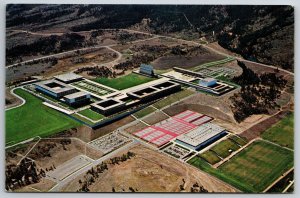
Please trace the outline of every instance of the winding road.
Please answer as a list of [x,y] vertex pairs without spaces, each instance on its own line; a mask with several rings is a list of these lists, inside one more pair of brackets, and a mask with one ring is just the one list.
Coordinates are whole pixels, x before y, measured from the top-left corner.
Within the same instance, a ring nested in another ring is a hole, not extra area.
[[[18,95],[14,93],[14,90],[18,88],[19,88],[21,87],[17,87],[12,89],[11,88],[10,92],[12,95],[21,100],[21,104],[19,104],[19,105],[8,108],[5,109],[5,111],[20,107],[21,106],[25,104],[26,102],[27,101]],[[21,89],[23,89],[22,86]]]

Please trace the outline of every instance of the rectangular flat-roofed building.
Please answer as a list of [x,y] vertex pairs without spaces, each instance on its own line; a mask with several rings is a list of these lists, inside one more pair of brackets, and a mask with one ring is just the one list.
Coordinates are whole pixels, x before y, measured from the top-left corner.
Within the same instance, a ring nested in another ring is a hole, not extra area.
[[176,138],[176,142],[186,147],[196,150],[198,150],[205,147],[218,139],[222,137],[226,134],[226,130],[223,128],[217,125],[210,123],[206,123],[195,129],[187,133],[181,135]]
[[147,87],[143,87],[133,91],[127,93],[128,96],[134,99],[138,99],[141,101],[148,101],[160,98],[180,90],[181,88],[180,84],[173,82],[169,81],[165,81],[165,82],[158,83]]
[[70,83],[82,80],[83,78],[83,77],[74,73],[65,73],[67,74],[63,74],[55,76],[53,77],[57,80],[65,83]]
[[46,80],[48,81],[39,82],[34,84],[36,90],[53,97],[56,98],[60,98],[66,95],[68,95],[76,92],[78,91],[74,88],[62,82],[55,80]]
[[126,104],[123,102],[122,101],[111,98],[109,98],[93,104],[91,104],[91,109],[101,114],[106,115],[110,115],[116,113],[125,109],[126,108]]
[[64,96],[65,102],[70,105],[79,105],[87,103],[91,102],[90,101],[91,95],[88,93],[81,91],[79,92],[78,92],[68,95]]

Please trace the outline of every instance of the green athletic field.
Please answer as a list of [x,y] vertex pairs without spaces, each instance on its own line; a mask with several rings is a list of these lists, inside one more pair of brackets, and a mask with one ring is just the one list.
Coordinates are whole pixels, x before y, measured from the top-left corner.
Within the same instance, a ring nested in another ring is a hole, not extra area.
[[122,90],[145,83],[149,82],[156,79],[157,78],[152,78],[136,74],[132,73],[118,78],[110,78],[112,79],[104,78],[100,78],[94,79],[94,81],[107,86],[118,90]]
[[291,113],[288,115],[280,121],[267,130],[262,134],[262,137],[267,140],[271,141],[280,145],[293,149],[294,147],[294,113]]
[[212,150],[217,153],[220,157],[225,158],[231,154],[232,153],[228,151],[231,150],[233,151],[231,152],[238,150],[240,147],[235,143],[231,140],[229,139],[225,139],[227,140],[224,140],[219,143],[211,148],[210,150]]
[[67,129],[81,125],[65,115],[42,104],[42,100],[21,89],[16,89],[15,93],[20,96],[26,100],[25,104],[17,108],[9,110],[5,112],[6,122],[6,144],[10,145],[33,137],[38,136],[46,136]]
[[187,162],[192,165],[212,175],[213,175],[226,182],[245,192],[261,192],[265,189],[279,177],[288,170],[293,167],[293,152],[281,147],[267,142],[261,141],[255,141],[250,145],[228,161],[223,164],[217,168],[213,168],[206,162],[199,157],[195,157]]
[[216,164],[217,163],[221,160],[216,154],[209,150],[206,151],[198,155],[200,156],[200,157],[204,159],[212,165]]

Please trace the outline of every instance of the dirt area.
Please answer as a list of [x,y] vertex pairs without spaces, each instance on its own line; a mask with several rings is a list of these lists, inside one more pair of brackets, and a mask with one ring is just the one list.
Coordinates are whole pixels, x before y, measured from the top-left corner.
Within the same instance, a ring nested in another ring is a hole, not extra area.
[[111,132],[119,128],[120,127],[124,126],[124,125],[129,123],[135,120],[135,119],[130,116],[128,116],[124,118],[113,123],[92,131],[90,139],[90,141],[102,136]]
[[219,42],[212,42],[214,43],[209,43],[207,46],[212,48],[223,53],[225,53],[232,56],[241,57],[240,55],[233,52],[224,48],[217,43]]
[[15,164],[19,162],[22,158],[22,157],[26,155],[30,150],[37,142],[37,140],[34,140],[27,143],[23,144],[21,144],[16,146],[5,150],[6,158],[6,165],[13,164]]
[[191,110],[208,115],[212,117],[234,122],[232,113],[230,107],[231,101],[230,103],[229,97],[234,94],[235,91],[233,91],[229,93],[219,97],[214,96],[202,93],[198,93],[182,101],[177,104],[170,107],[164,110],[168,115],[172,116],[181,112],[188,109]]
[[229,98],[233,93],[222,95],[224,96],[218,97],[208,95],[201,93],[199,93],[189,98],[163,110],[166,113],[171,116],[175,115],[186,110],[190,110],[205,114],[214,118],[213,122],[217,124],[234,133],[241,133],[246,130],[258,123],[269,117],[269,115],[262,115],[264,114],[257,115],[253,115],[249,117],[242,122],[238,124],[233,117],[232,110],[231,112],[230,106],[231,102],[230,102]]
[[33,188],[31,191],[33,191],[34,188],[35,189],[39,191],[44,192],[45,192],[49,191],[52,187],[56,185],[57,184],[53,181],[48,179],[42,178],[39,183],[29,185],[24,188],[28,187],[27,188],[29,187],[30,189],[30,187]]
[[81,55],[75,55],[72,57],[65,58],[59,59],[57,64],[53,66],[45,72],[46,76],[51,77],[51,76],[70,71],[87,66],[97,65],[106,63],[112,61],[117,58],[117,54],[114,52],[106,48],[101,48],[101,49],[88,53]]
[[[57,167],[61,164],[71,159],[76,156],[83,154],[84,155],[85,154],[89,157],[93,159],[97,159],[101,157],[102,153],[95,149],[86,145],[85,143],[77,139],[42,139],[34,148],[28,155],[29,158],[35,160],[36,164],[44,169],[49,168],[53,165]],[[89,152],[85,153],[85,149],[89,150]]]
[[276,123],[284,117],[290,112],[288,111],[282,111],[277,114],[272,116],[257,124],[240,134],[240,136],[247,138],[248,142],[249,141],[258,137],[266,130],[272,126],[272,125]]
[[176,67],[186,68],[190,68],[209,62],[221,60],[225,58],[224,56],[218,54],[212,53],[205,53],[199,55],[190,57],[180,56],[166,56],[159,58],[152,62],[150,63],[153,65],[154,69],[157,69],[162,70],[171,68]]
[[131,134],[138,131],[143,129],[147,127],[147,125],[139,121],[138,123],[131,126],[123,130],[127,131],[126,132]]
[[10,91],[12,89],[7,88],[5,91],[5,108],[8,108],[16,106],[22,103],[22,101],[18,98],[11,94]]
[[[180,190],[179,185],[183,183],[183,179],[185,180],[184,191],[189,192],[192,185],[197,182],[210,192],[233,192],[236,190],[224,183],[188,165],[185,165],[178,161],[164,154],[158,153],[143,146],[139,145],[129,150],[135,154],[134,157],[124,162],[119,163],[119,165],[109,165],[108,170],[106,170],[97,178],[96,178],[94,183],[89,186],[89,190],[92,192],[112,192],[112,188],[114,188],[116,192],[129,192],[129,186],[138,192],[179,192]],[[83,174],[68,184],[63,189],[62,191],[73,192],[79,189],[79,179],[83,179]],[[120,156],[127,151],[115,155]]]
[[168,116],[163,113],[159,111],[158,112],[154,112],[152,115],[148,116],[146,116],[148,117],[141,119],[145,122],[150,125],[153,125],[166,119],[169,118]]

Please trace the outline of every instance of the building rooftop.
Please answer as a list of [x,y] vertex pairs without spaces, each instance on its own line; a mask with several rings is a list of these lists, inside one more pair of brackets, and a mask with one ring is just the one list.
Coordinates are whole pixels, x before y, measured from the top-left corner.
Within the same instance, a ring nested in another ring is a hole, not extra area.
[[62,82],[55,80],[51,79],[53,80],[48,80],[36,83],[34,84],[36,85],[50,91],[54,93],[59,93],[64,92],[66,91],[76,89]]
[[83,77],[74,73],[64,73],[66,74],[63,74],[59,75],[53,77],[56,79],[64,82],[73,81],[78,79],[82,79]]
[[65,98],[69,99],[78,98],[79,97],[88,95],[88,93],[81,91],[78,92],[64,96]]
[[209,82],[217,80],[215,79],[210,77],[206,77],[208,78],[201,79],[201,82]]
[[99,109],[105,110],[119,106],[125,105],[125,103],[119,100],[114,99],[110,98],[108,99],[106,99],[96,103],[91,104],[91,106],[95,107]]
[[225,129],[217,125],[210,123],[206,123],[195,129],[185,134],[180,135],[177,139],[178,140],[193,146],[195,147],[209,139],[224,131]]

